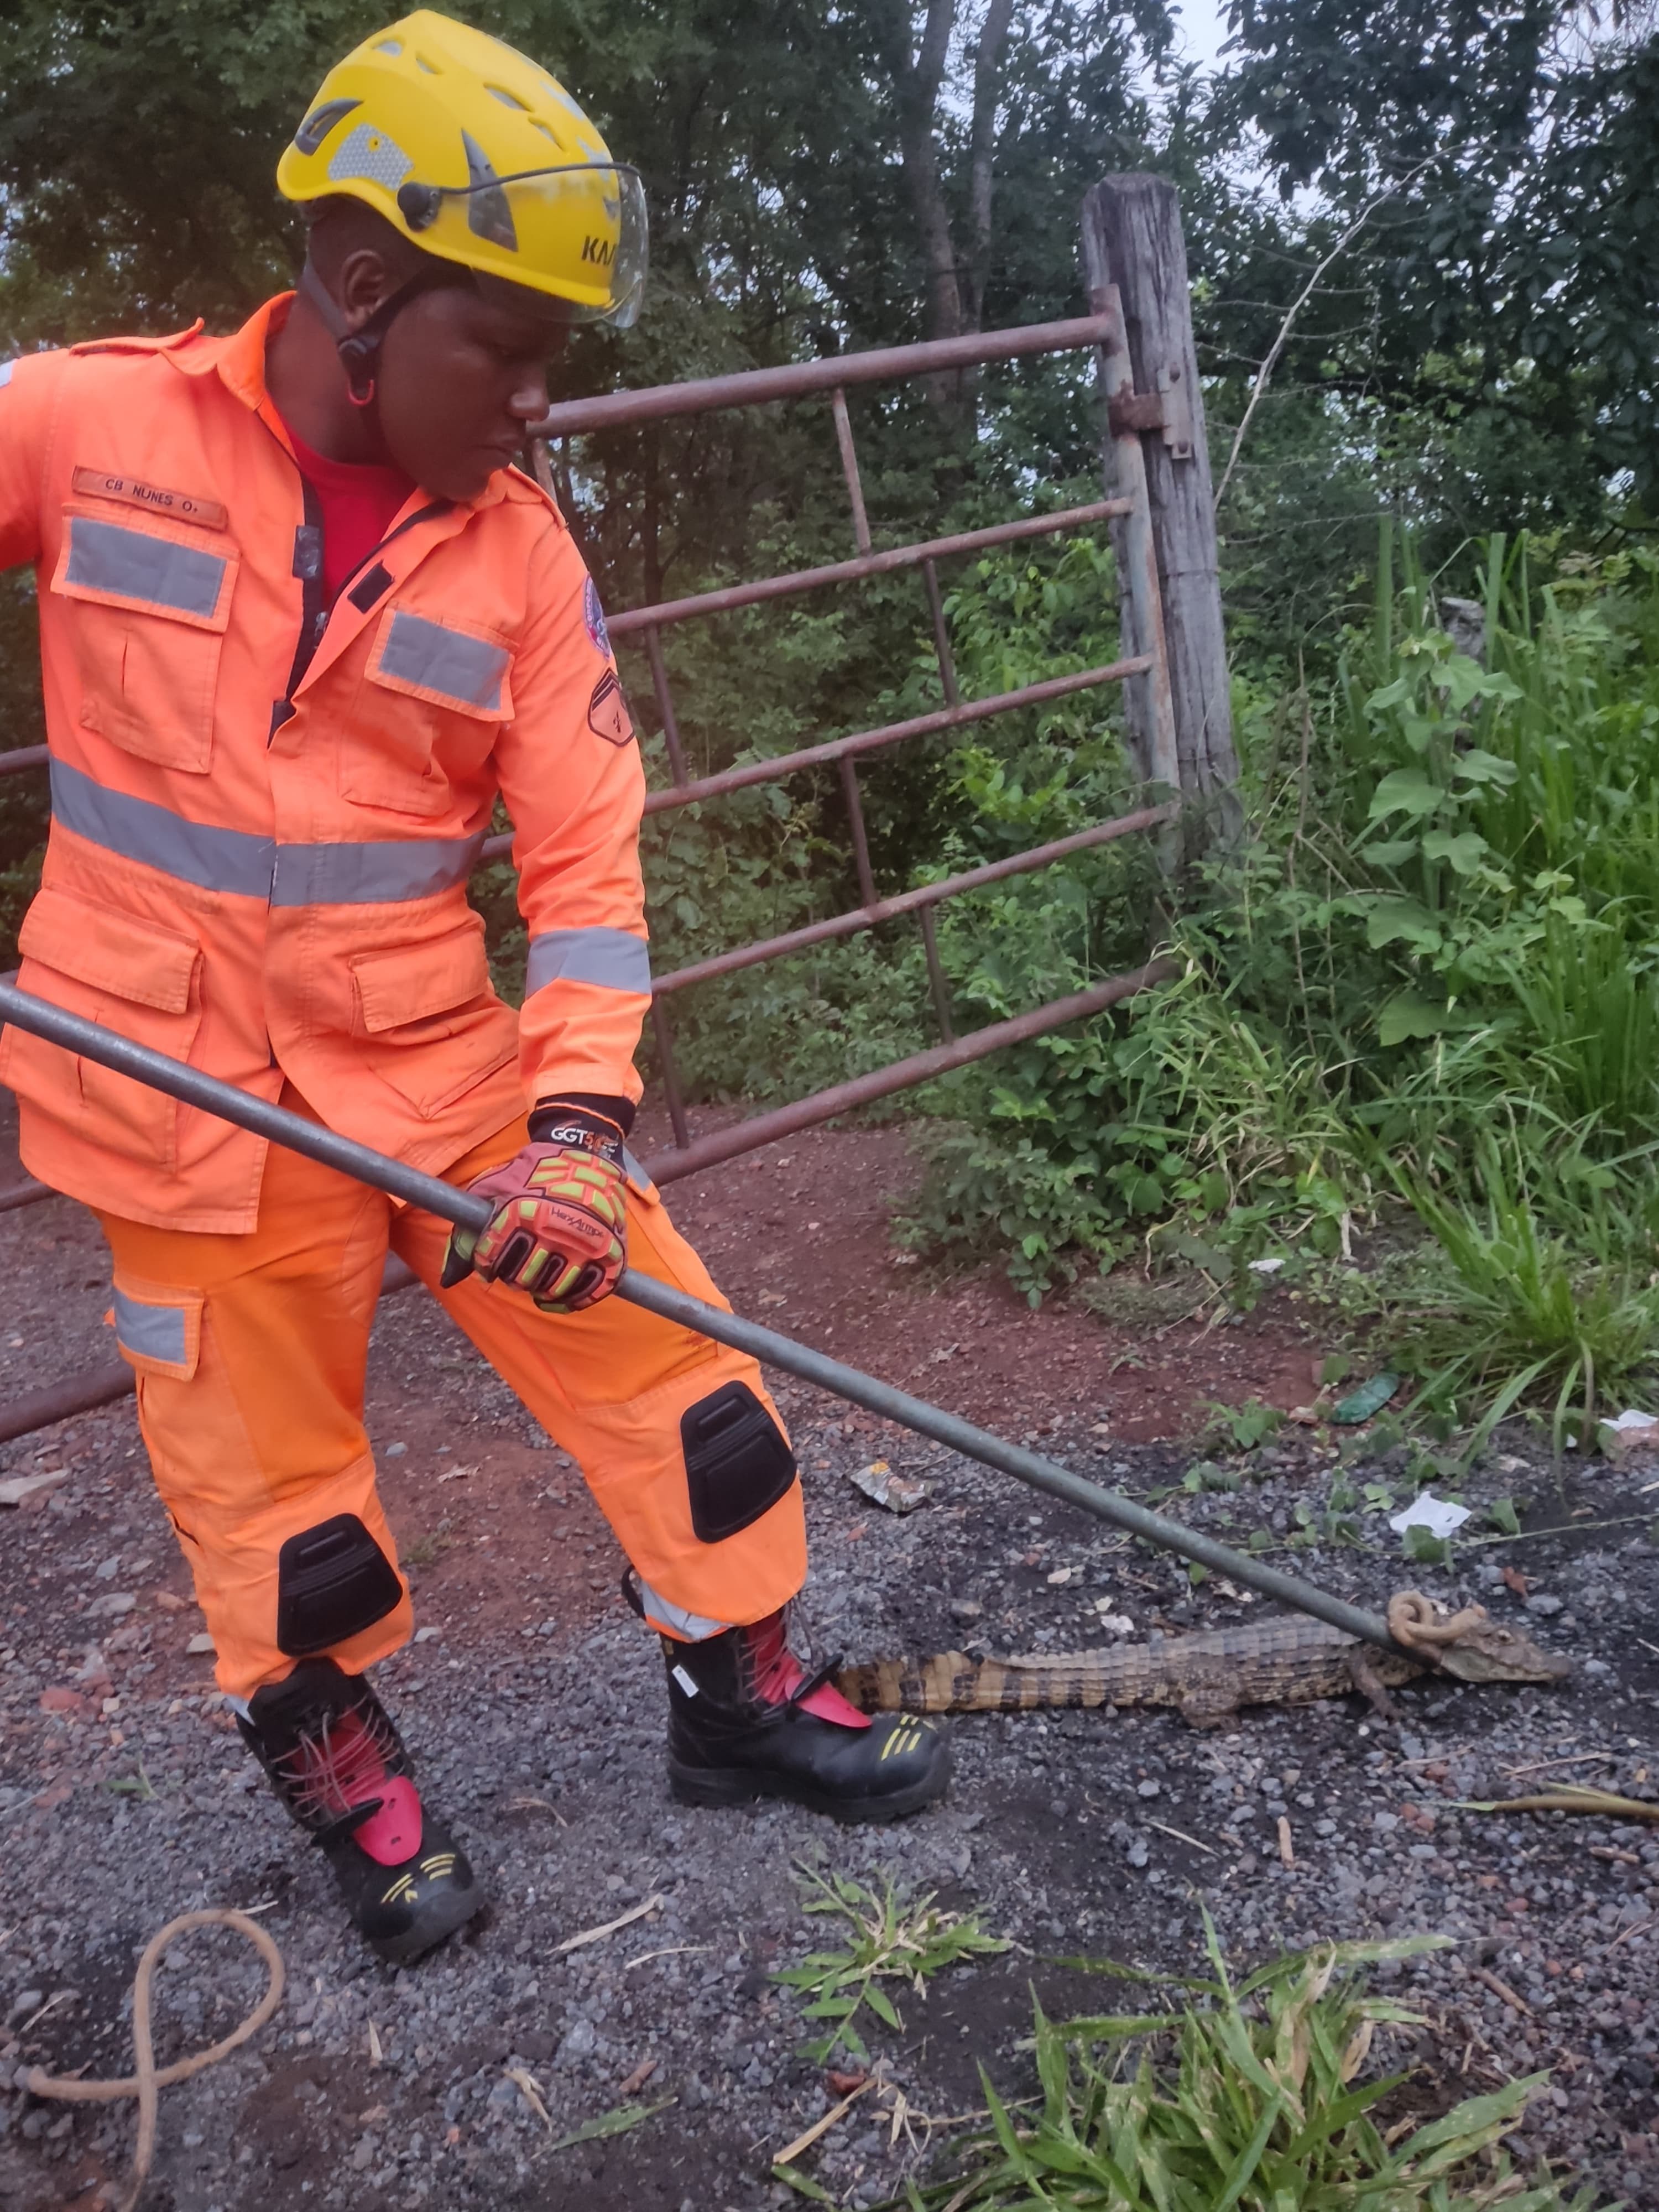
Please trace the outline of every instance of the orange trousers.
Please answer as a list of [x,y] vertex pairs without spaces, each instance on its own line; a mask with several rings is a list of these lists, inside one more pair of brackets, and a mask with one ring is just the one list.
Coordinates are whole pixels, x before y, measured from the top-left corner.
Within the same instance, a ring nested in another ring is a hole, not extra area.
[[[795,1595],[805,1576],[805,1516],[781,1435],[762,1438],[780,1496],[735,1534],[696,1528],[682,1421],[712,1397],[747,1408],[749,1433],[778,1419],[753,1360],[614,1298],[575,1316],[542,1315],[522,1292],[470,1279],[447,1292],[437,1290],[448,1224],[275,1146],[264,1166],[257,1229],[244,1235],[173,1231],[100,1215],[113,1255],[118,1338],[137,1372],[139,1417],[157,1486],[189,1559],[227,1692],[244,1699],[319,1647],[281,1633],[283,1547],[324,1527],[364,1530],[383,1563],[367,1566],[380,1617],[324,1649],[348,1671],[358,1671],[402,1646],[412,1629],[410,1601],[381,1504],[362,1416],[368,1344],[387,1249],[399,1255],[560,1446],[575,1460],[645,1588],[647,1619],[668,1633],[693,1639],[765,1617]],[[710,1303],[726,1304],[648,1183],[629,1179],[629,1265]],[[460,1185],[508,1159],[526,1139],[516,1121],[450,1168],[446,1179]]]

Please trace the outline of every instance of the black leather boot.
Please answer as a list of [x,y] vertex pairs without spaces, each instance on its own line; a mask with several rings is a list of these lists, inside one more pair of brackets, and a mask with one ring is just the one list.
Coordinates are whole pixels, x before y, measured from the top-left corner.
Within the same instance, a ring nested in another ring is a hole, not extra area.
[[789,1649],[781,1611],[751,1626],[733,1628],[697,1644],[663,1638],[670,1696],[669,1771],[673,1795],[683,1802],[718,1807],[768,1796],[787,1798],[843,1821],[882,1821],[913,1813],[942,1796],[951,1771],[949,1745],[931,1721],[901,1713],[867,1717],[857,1711],[829,1682],[834,1664],[811,1676]]
[[330,1658],[301,1660],[283,1682],[258,1690],[238,1727],[286,1808],[325,1852],[358,1931],[383,1960],[402,1966],[420,1956],[469,1919],[484,1902],[466,1857],[446,1827],[422,1806],[412,1778],[412,1765],[387,1714],[363,1678],[349,1676]]

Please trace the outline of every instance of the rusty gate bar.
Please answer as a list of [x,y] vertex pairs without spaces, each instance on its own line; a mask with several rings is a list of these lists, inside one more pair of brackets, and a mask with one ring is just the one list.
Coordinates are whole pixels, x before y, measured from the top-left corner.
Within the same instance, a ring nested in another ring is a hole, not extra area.
[[780,778],[805,768],[837,763],[846,755],[870,751],[896,743],[969,725],[1027,706],[1038,705],[1146,672],[1152,664],[1151,655],[1139,654],[1099,667],[1042,681],[981,700],[968,702],[904,721],[850,735],[792,753],[745,763],[678,787],[647,793],[643,811],[647,816]]
[[929,606],[942,691],[947,706],[955,707],[960,699],[953,654],[945,621],[936,565],[932,556],[922,562],[924,582]]
[[666,1010],[653,987],[651,1012],[654,1037],[663,1072],[665,1095],[676,1143],[682,1149],[690,1143],[689,1125],[678,1080]]
[[[1140,449],[1121,452],[1122,494],[1078,507],[874,552],[845,388],[984,362],[1094,346],[1109,399],[1132,392],[1120,301],[1113,287],[1091,295],[1092,317],[600,397],[558,405],[527,435],[531,473],[551,496],[555,484],[547,439],[603,428],[827,392],[848,495],[858,557],[617,613],[609,623],[617,636],[642,633],[672,779],[672,787],[647,794],[647,814],[716,798],[834,762],[839,768],[861,907],[690,965],[654,982],[651,1015],[676,1149],[662,1158],[663,1180],[673,1180],[1115,1004],[1174,971],[1163,961],[960,1039],[952,1035],[949,986],[939,957],[933,911],[946,897],[1044,866],[1073,852],[1174,820],[1178,805],[1159,805],[884,901],[876,890],[857,776],[858,757],[889,745],[955,729],[1114,682],[1147,678],[1153,727],[1152,777],[1170,782],[1169,684],[1156,569],[1142,557],[1151,544]],[[920,568],[931,619],[945,709],[693,780],[689,775],[660,637],[662,627],[878,574]],[[691,1138],[664,999],[673,991],[915,913],[942,1045],[699,1141]],[[937,572],[937,560],[1086,526],[1103,520],[1123,522],[1124,641],[1135,648],[1114,663],[974,702],[961,699]],[[48,764],[46,746],[0,754],[0,775]],[[0,1194],[1,1212],[52,1194],[27,1180]],[[484,840],[480,864],[511,854],[510,832]]]
[[1018,518],[1013,521],[860,555],[855,559],[755,580],[606,617],[608,631],[615,636],[732,611],[780,598],[918,566],[926,570],[937,560],[1085,527],[1092,523],[1127,515],[1132,502],[1127,497],[1115,496],[1076,507]]
[[945,900],[999,881],[1039,870],[1070,855],[1174,820],[1179,810],[1176,801],[1142,810],[975,869],[885,898],[767,939],[760,939],[653,979],[653,994],[660,996],[830,940],[848,936],[911,913],[919,914],[926,937],[931,925],[933,908]]
[[[667,684],[657,630],[682,622],[912,567],[922,568],[933,621],[936,649],[943,640],[941,676],[947,703],[956,703],[957,688],[933,563],[941,559],[1081,528],[1127,515],[1133,501],[1119,496],[1048,514],[1019,518],[1012,522],[871,553],[857,559],[744,582],[707,593],[607,615],[607,627],[613,637],[643,632],[672,765],[681,744]],[[0,775],[46,767],[50,748],[37,746],[0,753]]]
[[831,405],[839,451],[848,493],[856,546],[860,556],[868,556],[872,550],[872,540],[854,444],[844,390],[837,385],[831,392]]
[[[942,710],[722,771],[714,775],[647,793],[643,811],[648,815],[780,778],[805,768],[838,762],[845,753],[871,750],[914,737],[930,735],[1138,675],[1152,667],[1154,655],[1138,653],[1100,667],[1042,681],[981,700],[958,702]],[[503,833],[487,840],[480,853],[481,865],[510,850],[511,833]]]
[[805,362],[653,387],[619,392],[556,404],[540,422],[530,426],[529,434],[546,439],[820,393],[857,384],[900,380],[917,374],[1098,345],[1108,337],[1108,319],[1098,312],[1091,316]]
[[134,1370],[123,1361],[115,1361],[9,1401],[0,1411],[0,1443],[4,1443],[135,1394]]
[[952,1023],[949,988],[939,953],[933,914],[931,904],[920,907],[918,915],[935,1016],[943,1041],[947,1044],[954,1042],[955,1033]]
[[645,628],[645,639],[655,697],[673,782],[681,787],[688,782],[688,778],[674,704],[670,690],[659,629],[653,623]]
[[860,896],[867,907],[875,904],[878,896],[873,878],[854,759],[850,754],[843,754],[840,759],[841,779],[852,839],[855,866]]
[[1179,973],[1179,962],[1163,957],[1068,996],[934,1048],[694,1140],[689,1146],[654,1156],[644,1164],[653,1181],[665,1185],[858,1108],[1103,1011]]

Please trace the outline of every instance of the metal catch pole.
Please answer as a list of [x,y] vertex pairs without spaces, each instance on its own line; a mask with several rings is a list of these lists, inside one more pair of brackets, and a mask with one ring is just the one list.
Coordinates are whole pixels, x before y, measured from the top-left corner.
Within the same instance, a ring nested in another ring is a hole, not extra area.
[[[696,1331],[1072,1504],[1160,1548],[1170,1550],[1367,1642],[1398,1650],[1383,1620],[1158,1514],[944,1410],[764,1328],[629,1269],[624,1272],[615,1294],[641,1309]],[[68,1050],[235,1124],[459,1226],[482,1230],[494,1212],[491,1201],[463,1190],[9,985],[0,982],[0,1018]]]

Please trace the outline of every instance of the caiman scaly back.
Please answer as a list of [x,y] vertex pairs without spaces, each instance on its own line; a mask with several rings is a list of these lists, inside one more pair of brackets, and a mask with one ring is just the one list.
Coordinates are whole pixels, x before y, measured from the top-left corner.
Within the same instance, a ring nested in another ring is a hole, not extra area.
[[1368,1645],[1317,1620],[1291,1615],[1170,1639],[1072,1653],[975,1661],[955,1650],[927,1658],[879,1661],[843,1669],[837,1679],[843,1694],[864,1711],[962,1711],[1140,1706],[1174,1706],[1194,1725],[1218,1725],[1246,1705],[1309,1702],[1360,1691],[1377,1701],[1387,1686],[1440,1670],[1468,1681],[1555,1682],[1571,1672],[1570,1661],[1542,1650],[1518,1631],[1480,1619],[1462,1632],[1458,1641],[1416,1659]]

